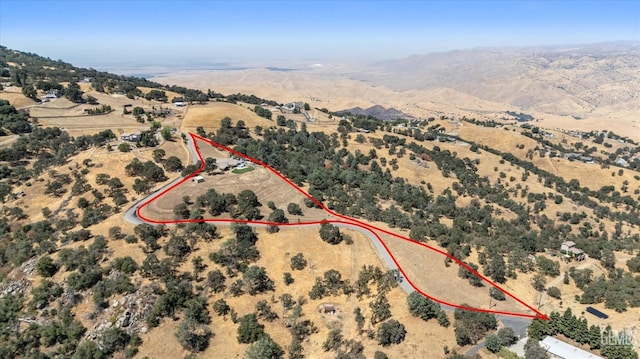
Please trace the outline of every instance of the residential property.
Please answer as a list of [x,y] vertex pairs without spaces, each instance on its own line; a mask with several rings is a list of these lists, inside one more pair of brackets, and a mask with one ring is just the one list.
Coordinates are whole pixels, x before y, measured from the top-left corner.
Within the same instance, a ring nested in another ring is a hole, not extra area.
[[584,251],[576,247],[575,248],[575,243],[572,241],[566,241],[561,244],[560,252],[565,255],[565,257],[573,259],[577,261],[582,261],[586,258]]
[[566,153],[565,156],[569,161],[574,161],[576,160],[581,161],[585,163],[594,163],[593,157],[589,156],[583,155],[579,153]]
[[247,161],[243,159],[239,160],[233,159],[216,159],[216,167],[221,170],[226,171],[226,170],[240,168],[238,169],[246,168],[247,166]]
[[620,158],[615,161],[616,166],[617,165],[623,167],[629,167],[629,164],[625,159],[621,158]]
[[123,134],[119,137],[121,137],[121,140],[131,142],[136,142],[140,140],[141,138],[141,134],[139,133],[132,133],[130,134]]
[[546,336],[540,343],[542,348],[543,348],[548,352],[552,359],[603,359],[603,357],[597,355],[584,350],[549,336]]
[[51,89],[45,94],[45,98],[48,99],[54,99],[60,97],[60,93],[58,89]]
[[561,244],[561,248],[560,249],[563,254],[565,254],[569,252],[569,249],[575,246],[575,242],[571,241],[566,241]]

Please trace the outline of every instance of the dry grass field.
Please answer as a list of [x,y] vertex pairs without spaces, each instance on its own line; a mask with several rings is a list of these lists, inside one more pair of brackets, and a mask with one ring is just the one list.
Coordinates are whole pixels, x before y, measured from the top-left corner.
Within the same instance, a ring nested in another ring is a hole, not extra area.
[[[276,207],[285,210],[289,203],[297,203],[303,210],[304,216],[295,216],[286,214],[290,221],[314,221],[328,218],[323,211],[305,208],[303,201],[305,197],[293,188],[289,186],[266,169],[258,166],[255,170],[241,174],[227,173],[219,175],[202,175],[206,179],[201,183],[196,183],[188,180],[142,209],[141,214],[147,218],[157,220],[176,220],[173,210],[175,205],[182,202],[183,196],[188,195],[192,201],[210,189],[214,189],[219,193],[230,193],[237,194],[244,190],[252,190],[257,196],[261,204],[260,211],[266,221],[271,210],[267,206],[268,201],[273,201]],[[221,219],[229,218],[227,214],[217,217]],[[203,214],[206,218],[210,218],[209,214]]]
[[[553,174],[564,178],[568,181],[572,179],[579,179],[581,185],[588,187],[593,190],[598,190],[604,186],[613,185],[618,191],[622,186],[622,182],[628,181],[631,188],[640,188],[640,181],[634,178],[638,173],[624,169],[622,177],[617,174],[619,168],[615,167],[604,169],[598,164],[592,164],[560,158],[539,157],[536,153],[533,163],[540,168]],[[543,147],[539,143],[516,132],[505,131],[504,129],[480,127],[465,123],[460,129],[460,137],[497,149],[503,152],[509,152],[520,158],[524,158],[527,152],[537,147]],[[517,149],[518,144],[524,145],[524,149]],[[590,142],[584,141],[588,143],[591,148]]]
[[[124,105],[131,105],[130,111],[135,106],[142,107],[146,112],[150,112],[154,109],[170,111],[166,118],[156,118],[162,124],[177,128],[180,124],[182,116],[186,110],[166,103],[145,100],[144,98],[130,99],[123,95],[100,93],[90,88],[90,84],[82,83],[85,93],[95,97],[99,105],[81,104],[75,104],[64,98],[53,99],[49,102],[35,105],[33,101],[24,97],[20,92],[14,92],[15,88],[6,89],[0,93],[0,98],[6,98],[17,108],[26,108],[32,117],[37,118],[37,123],[43,126],[57,126],[62,128],[73,136],[90,135],[102,130],[111,129],[117,135],[145,130],[149,128],[149,123],[139,123],[132,114],[123,114]],[[102,105],[110,105],[114,112],[103,115],[88,116],[84,110],[93,109]]]
[[9,101],[13,106],[19,109],[35,105],[35,103],[32,99],[25,97],[22,93],[20,88],[13,86],[9,86],[0,91],[0,99],[4,99]]
[[[267,272],[275,283],[275,291],[255,296],[228,297],[224,299],[237,311],[239,317],[254,311],[255,302],[264,298],[281,317],[270,323],[262,321],[268,334],[284,348],[290,344],[291,337],[284,325],[282,311],[277,299],[282,293],[289,293],[295,298],[303,296],[309,301],[303,307],[303,318],[312,320],[319,329],[304,345],[306,358],[332,358],[336,354],[332,352],[324,352],[321,346],[331,328],[341,328],[346,338],[357,338],[365,347],[365,356],[372,357],[375,350],[383,350],[389,357],[422,358],[443,358],[442,346],[447,345],[451,348],[456,347],[452,330],[440,327],[434,320],[426,322],[411,316],[406,306],[406,294],[398,288],[394,289],[387,295],[393,316],[406,326],[407,334],[405,341],[398,345],[382,348],[364,335],[357,336],[353,312],[356,307],[360,307],[366,317],[370,310],[368,304],[372,298],[357,299],[354,295],[348,297],[343,295],[328,297],[321,300],[309,300],[308,293],[316,278],[329,269],[335,269],[353,283],[357,278],[357,273],[363,265],[383,266],[369,240],[357,232],[346,231],[355,240],[352,245],[341,244],[333,247],[319,239],[317,228],[284,228],[276,234],[269,234],[263,229],[257,229],[260,238],[257,244],[261,257],[256,264],[267,268]],[[181,357],[187,354],[176,341],[174,334],[177,323],[165,318],[160,326],[142,337],[143,341],[138,357]],[[212,322],[210,327],[215,334],[208,349],[197,356],[202,358],[217,357],[223,352],[226,358],[243,358],[247,345],[236,343],[237,325],[212,313]],[[298,253],[302,253],[310,264],[302,271],[291,271],[289,258]],[[217,249],[222,241],[200,244],[194,255],[204,256]],[[318,314],[315,310],[319,303],[332,303],[338,308],[335,316]],[[284,272],[291,272],[295,280],[293,284],[285,286],[281,277],[275,275]],[[224,239],[231,235],[228,228],[220,226]],[[217,267],[208,261],[208,271]],[[438,343],[435,349],[423,343]],[[190,258],[185,261],[185,269],[189,268]]]
[[258,125],[265,127],[274,126],[274,122],[258,116],[248,108],[254,108],[248,105],[242,106],[224,102],[213,102],[205,105],[197,105],[189,106],[184,116],[180,129],[185,132],[191,132],[195,133],[197,127],[201,126],[207,130],[213,130],[220,127],[220,120],[226,117],[230,117],[234,124],[240,120],[245,122],[247,128],[252,129]]
[[[439,300],[456,305],[466,304],[471,307],[481,309],[535,315],[537,314],[508,296],[505,301],[491,300],[489,295],[490,285],[486,283],[484,287],[474,287],[469,284],[468,280],[458,277],[459,265],[453,262],[448,265],[445,264],[445,256],[432,250],[411,242],[387,235],[381,236],[392,253],[400,263],[413,284],[427,294]],[[438,249],[438,244],[432,241],[427,244]],[[531,306],[532,301],[524,301]]]

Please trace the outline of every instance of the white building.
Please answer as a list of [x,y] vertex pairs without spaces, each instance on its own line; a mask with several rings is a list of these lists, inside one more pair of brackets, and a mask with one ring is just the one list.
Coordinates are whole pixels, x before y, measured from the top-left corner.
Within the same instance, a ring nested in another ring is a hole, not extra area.
[[542,348],[544,348],[551,356],[551,358],[558,359],[604,359],[602,357],[579,348],[549,336],[546,336],[540,343]]

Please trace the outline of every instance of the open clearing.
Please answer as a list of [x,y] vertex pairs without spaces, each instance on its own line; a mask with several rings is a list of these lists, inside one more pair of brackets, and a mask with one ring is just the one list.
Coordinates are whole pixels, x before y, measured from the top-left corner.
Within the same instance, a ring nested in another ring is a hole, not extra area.
[[275,122],[258,116],[248,108],[253,108],[246,104],[246,107],[224,102],[212,102],[204,105],[192,105],[188,107],[183,119],[181,126],[182,131],[196,133],[196,128],[201,126],[207,130],[212,130],[220,127],[220,120],[226,117],[232,118],[234,124],[240,120],[244,121],[247,128],[252,129],[258,125],[264,127],[275,126]]

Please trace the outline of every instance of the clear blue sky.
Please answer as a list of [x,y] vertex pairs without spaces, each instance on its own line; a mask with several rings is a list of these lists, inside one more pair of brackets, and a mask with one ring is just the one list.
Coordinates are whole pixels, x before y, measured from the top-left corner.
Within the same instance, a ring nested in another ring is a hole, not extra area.
[[32,52],[84,66],[129,62],[161,65],[183,61],[246,63],[271,61],[275,65],[284,60],[320,61],[324,59],[345,59],[365,61],[404,57],[413,54],[479,47],[549,45],[589,43],[608,41],[640,41],[640,1],[337,1],[78,1],[60,1],[0,0],[0,44],[15,49]]

